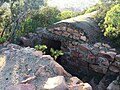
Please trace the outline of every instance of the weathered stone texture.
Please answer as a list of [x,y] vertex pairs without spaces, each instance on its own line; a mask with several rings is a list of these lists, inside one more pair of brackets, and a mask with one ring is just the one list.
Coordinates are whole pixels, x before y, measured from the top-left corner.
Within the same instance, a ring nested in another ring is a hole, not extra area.
[[[1,55],[0,56],[0,90],[47,90],[69,90],[69,80],[71,80],[72,76],[72,75],[67,72],[64,68],[55,61],[53,59],[50,55],[43,55],[41,51],[37,51],[33,48],[28,47],[24,47],[24,48],[17,45],[12,44],[8,44],[6,50],[2,51]],[[90,87],[90,90],[91,90],[91,86],[88,84],[84,83],[79,79],[77,77],[73,77],[78,79],[77,80],[81,82],[75,84],[79,85],[79,88],[83,88],[81,89],[76,89],[79,90],[89,90]],[[75,79],[74,82],[76,82]]]
[[[29,44],[29,43],[25,41],[38,42],[31,45],[38,44],[42,44],[45,40],[45,39],[49,40],[46,42],[50,42],[51,40],[55,40],[61,42],[61,44],[60,48],[64,53],[64,55],[60,58],[62,58],[61,63],[67,70],[76,75],[81,75],[83,76],[89,73],[89,70],[91,70],[98,73],[105,74],[109,71],[116,73],[120,73],[120,56],[116,51],[115,49],[110,47],[110,45],[102,43],[95,43],[96,40],[98,35],[100,35],[100,33],[97,28],[97,30],[93,30],[94,26],[91,30],[87,29],[88,28],[83,26],[79,26],[83,28],[79,28],[73,27],[75,26],[70,24],[72,23],[67,23],[61,22],[57,23],[51,27],[47,28],[38,28],[36,32],[32,35],[30,34],[27,39],[23,39],[22,37],[23,44],[26,46],[32,46],[27,44]],[[45,67],[39,67],[37,75],[44,75],[44,73],[40,73],[41,71],[45,72]],[[61,73],[62,67],[61,70],[58,70],[58,75],[62,74],[63,76],[63,73]],[[80,25],[82,25],[83,24],[79,22]],[[78,23],[76,22],[75,22],[76,24]],[[89,27],[88,24],[87,26]],[[59,68],[61,67],[56,67]],[[78,87],[80,86],[75,86]],[[29,37],[29,40],[28,39]]]

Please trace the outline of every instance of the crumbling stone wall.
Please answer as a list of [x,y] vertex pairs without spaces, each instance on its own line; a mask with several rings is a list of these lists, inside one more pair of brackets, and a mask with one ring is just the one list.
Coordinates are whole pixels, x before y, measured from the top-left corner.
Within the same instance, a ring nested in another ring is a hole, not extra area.
[[[64,53],[64,54],[61,58],[61,63],[64,68],[69,72],[73,74],[73,75],[80,76],[79,78],[81,78],[84,82],[84,78],[86,81],[86,76],[87,78],[89,77],[91,80],[95,80],[92,78],[94,78],[99,74],[101,78],[99,82],[100,84],[104,82],[105,83],[101,85],[104,86],[104,89],[97,89],[100,90],[104,90],[112,81],[116,79],[120,72],[120,54],[117,54],[115,50],[116,49],[111,48],[108,44],[97,43],[93,44],[89,43],[89,36],[81,29],[79,29],[63,25],[60,26],[58,26],[47,28],[38,28],[35,33],[30,33],[28,37],[29,38],[23,39],[25,45],[26,43],[25,39],[26,40],[33,43],[30,45],[34,45],[36,41],[37,43],[35,44],[43,44],[44,40],[47,39],[49,40],[47,41],[53,40],[60,41],[61,43],[61,49]],[[110,82],[106,82],[106,77],[107,79]],[[101,76],[104,76],[105,80],[101,79],[104,77]],[[97,75],[93,73],[98,73]],[[53,44],[55,45],[54,42]],[[91,77],[88,76],[93,76]],[[109,84],[106,84],[107,83]]]
[[[109,70],[113,72],[118,73],[120,72],[120,54],[117,54],[115,50],[115,49],[112,48],[107,44],[98,43],[92,44],[89,43],[89,38],[86,34],[82,29],[77,29],[79,28],[72,27],[69,25],[67,26],[62,24],[57,26],[48,28],[49,29],[44,28],[44,29],[41,28],[36,31],[36,33],[32,34],[29,35],[30,41],[34,42],[36,39],[37,43],[42,44],[43,40],[44,42],[44,38],[45,38],[49,40],[56,40],[61,42],[61,47],[60,47],[63,52],[64,52],[64,56],[61,58],[63,59],[62,62],[67,69],[76,68],[76,70],[77,74],[85,72],[88,68],[96,72],[104,74]],[[82,71],[80,67],[85,68],[85,70],[83,69]],[[35,38],[36,37],[38,38]]]
[[[75,67],[79,69],[80,66],[83,66],[84,68],[88,68],[93,70],[97,72],[105,74],[108,70],[115,72],[120,72],[120,55],[116,53],[115,49],[112,49],[109,45],[100,43],[90,44],[89,43],[89,38],[90,38],[84,30],[80,29],[78,29],[70,27],[70,25],[66,25],[61,24],[63,25],[59,25],[52,28],[49,28],[48,31],[53,34],[54,34],[53,36],[65,38],[67,39],[64,41],[60,41],[62,42],[61,49],[65,54],[63,62],[66,67],[66,64],[67,66],[67,68],[72,69],[71,68],[72,67]],[[69,63],[72,65],[68,65],[67,64]],[[77,71],[81,71],[82,70],[77,70]],[[70,66],[70,68],[69,67],[68,66]]]
[[[105,83],[101,85],[107,88],[106,83],[108,83],[109,85],[110,82],[116,79],[116,78],[120,73],[120,54],[117,53],[115,49],[111,48],[108,44],[100,43],[96,43],[96,41],[99,35],[100,35],[100,30],[99,32],[98,28],[94,22],[94,21],[90,19],[92,18],[87,16],[88,17],[87,20],[78,20],[79,18],[80,17],[70,19],[68,20],[61,21],[50,27],[46,28],[38,28],[35,33],[30,33],[27,39],[22,39],[22,40],[26,46],[31,45],[31,46],[37,44],[43,44],[44,40],[47,39],[48,41],[53,40],[60,41],[61,43],[61,49],[64,53],[64,54],[61,58],[61,63],[64,68],[74,75],[80,76],[81,79],[82,77],[82,81],[85,78],[90,76],[93,75],[92,80],[94,80],[95,74],[93,74],[94,72],[98,73],[102,76],[103,74],[104,78],[104,79],[101,80],[100,83]],[[94,89],[97,90],[103,90],[106,88],[102,89]],[[84,18],[86,19],[86,17],[82,16],[82,19]],[[29,42],[28,44],[25,42]],[[91,73],[91,71],[95,71],[93,72]],[[111,78],[112,77],[114,78]]]

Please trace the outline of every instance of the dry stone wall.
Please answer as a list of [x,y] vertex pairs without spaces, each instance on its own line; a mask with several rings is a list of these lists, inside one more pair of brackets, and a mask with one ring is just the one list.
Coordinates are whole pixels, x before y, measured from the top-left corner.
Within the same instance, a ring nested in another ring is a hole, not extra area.
[[[100,78],[102,76],[104,76],[105,79],[103,80],[101,79],[99,82],[100,85],[96,88],[100,87],[101,88],[103,86],[105,87],[103,89],[96,89],[98,90],[102,90],[106,89],[108,85],[114,80],[116,79],[116,77],[120,75],[120,54],[118,54],[114,48],[112,48],[107,44],[101,43],[97,43],[93,44],[89,43],[89,37],[86,33],[79,29],[72,28],[68,26],[64,26],[62,25],[58,27],[44,28],[45,29],[40,28],[34,33],[30,33],[27,39],[22,39],[23,43],[24,41],[26,45],[26,41],[24,40],[28,40],[33,46],[37,41],[37,44],[44,44],[46,43],[42,43],[47,39],[48,41],[46,42],[51,42],[49,41],[53,40],[61,42],[60,48],[64,53],[64,54],[61,58],[61,63],[64,68],[68,71],[74,75],[79,76],[81,76],[78,78],[80,78],[84,81],[86,81],[86,76],[88,79],[88,77],[94,80],[95,75],[99,75],[95,73],[99,73],[100,74]],[[109,82],[106,82],[106,78],[109,81]],[[57,46],[55,45],[57,44],[53,43],[54,46]],[[105,83],[109,83],[107,84]],[[94,77],[91,77],[92,76]],[[102,86],[101,85],[102,83]]]
[[[51,28],[45,29],[46,28],[42,29],[42,28],[37,30],[36,33],[30,34],[29,35],[30,41],[35,43],[35,41],[39,43],[40,45],[44,40],[45,38],[49,40],[48,41],[52,40],[56,40],[61,42],[61,50],[65,53],[63,57],[62,58],[66,60],[62,60],[62,63],[67,65],[67,64],[71,63],[70,68],[73,67],[75,67],[79,69],[80,66],[83,66],[84,68],[88,68],[89,65],[89,69],[91,69],[97,72],[105,74],[108,70],[112,71],[113,72],[119,73],[120,71],[120,54],[117,54],[115,50],[116,49],[111,48],[108,44],[97,43],[93,44],[89,44],[89,38],[83,30],[78,29],[69,27],[70,25],[68,26],[64,25],[60,25]],[[69,68],[68,65],[67,68]],[[31,45],[33,45],[32,43]],[[26,44],[26,41],[25,42]]]

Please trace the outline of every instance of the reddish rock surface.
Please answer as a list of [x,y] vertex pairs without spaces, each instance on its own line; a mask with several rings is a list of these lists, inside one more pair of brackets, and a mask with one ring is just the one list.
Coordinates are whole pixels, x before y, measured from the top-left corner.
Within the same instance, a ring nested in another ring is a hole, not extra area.
[[31,84],[17,84],[19,85],[13,85],[9,86],[4,90],[35,90],[35,86]]
[[72,79],[72,75],[67,72],[64,68],[55,61],[54,61],[52,57],[48,55],[43,55],[40,51],[36,51],[35,49],[27,47],[25,48],[23,48],[19,46],[13,44],[9,44],[6,50],[2,52],[2,56],[0,56],[0,90],[47,90],[45,89],[52,90],[64,90],[69,89],[69,81],[72,80],[71,84],[72,88],[72,89],[69,90],[74,90],[73,84],[78,84],[78,89],[76,90],[91,90],[91,86],[88,84],[84,83],[79,79],[77,77],[73,77]]

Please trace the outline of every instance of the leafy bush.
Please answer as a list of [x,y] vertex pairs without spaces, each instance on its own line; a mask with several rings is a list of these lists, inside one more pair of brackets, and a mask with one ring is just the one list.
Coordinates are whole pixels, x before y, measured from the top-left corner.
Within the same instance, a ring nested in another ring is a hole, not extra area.
[[49,6],[42,8],[37,12],[39,13],[37,13],[30,18],[34,21],[32,22],[37,22],[37,25],[40,27],[45,27],[49,26],[58,21],[59,21],[59,18],[57,17],[60,12],[56,7],[47,7]]
[[59,15],[58,17],[62,20],[74,17],[78,15],[79,14],[72,11],[66,10],[67,11],[62,11]]
[[22,23],[22,28],[21,33],[26,34],[31,33],[29,32],[34,32],[36,30],[39,25],[38,24],[40,23],[35,20],[30,19],[32,18],[27,18],[23,24]]
[[105,30],[104,35],[110,37],[110,38],[114,37],[118,37],[119,34],[120,36],[120,4],[118,4],[114,6],[107,12],[105,19],[104,26],[105,24]]
[[11,15],[11,12],[8,4],[6,3],[4,3],[0,8],[0,33],[1,33],[5,25],[6,23],[7,25],[7,21],[8,22]]
[[[102,3],[99,5],[98,12],[95,18],[95,20],[99,27],[101,28],[102,32],[104,32],[104,36],[105,36],[109,39],[111,43],[114,47],[118,47],[120,44],[119,40],[120,42],[120,34],[119,36],[120,32],[119,34],[120,26],[119,28],[120,24],[119,26],[120,21],[119,23],[120,19],[119,20],[120,15],[119,17],[120,14],[117,13],[120,12],[120,11],[118,11],[120,8],[117,6],[116,11],[114,6],[118,5],[120,5],[120,2],[116,1],[117,2],[112,1],[108,3]],[[115,18],[116,16],[117,20]],[[115,43],[112,43],[113,42]]]
[[99,7],[97,15],[95,16],[95,20],[98,25],[101,29],[103,32],[104,30],[104,19],[108,10],[111,8],[112,4],[110,3],[103,3],[99,5]]
[[84,15],[86,11],[86,10],[81,11],[83,12],[78,13],[78,15]]
[[4,43],[4,42],[7,40],[5,36],[1,37],[0,38],[0,44]]
[[94,6],[93,6],[89,8],[85,11],[85,14],[88,13],[98,10],[99,6],[100,5],[96,5]]
[[54,50],[52,47],[50,50],[51,54],[54,58],[55,60],[60,56],[64,55],[64,53],[60,50]]
[[36,44],[35,49],[41,51],[45,54],[45,49],[46,51],[47,47],[46,45],[37,45]]
[[28,34],[29,32],[33,32],[39,27],[45,27],[49,26],[58,21],[60,20],[57,18],[57,17],[60,12],[56,7],[50,7],[46,6],[48,7],[44,7],[38,10],[31,11],[27,18],[24,19],[26,20],[22,23],[22,27],[20,31],[17,32],[18,36]]
[[[51,55],[55,60],[60,56],[61,56],[65,54],[60,50],[55,50],[52,48],[50,48]],[[43,53],[43,54],[47,53],[44,51],[48,48],[47,47],[46,45],[36,45],[35,48],[36,50],[44,52]]]
[[107,12],[104,23],[105,33],[104,31],[104,36],[108,37],[111,41],[111,42],[115,42],[111,44],[113,45],[113,46],[117,48],[119,48],[120,44],[120,4],[116,4],[118,5],[115,5]]
[[98,7],[97,12],[98,10],[97,16],[96,14],[95,20],[98,25],[102,30],[104,32],[105,31],[104,22],[105,20],[104,19],[106,16],[107,10],[108,12],[111,8],[112,7],[115,5],[120,3],[119,1],[115,0],[116,1],[112,0],[108,2],[108,1],[101,0],[101,3],[97,5]]

